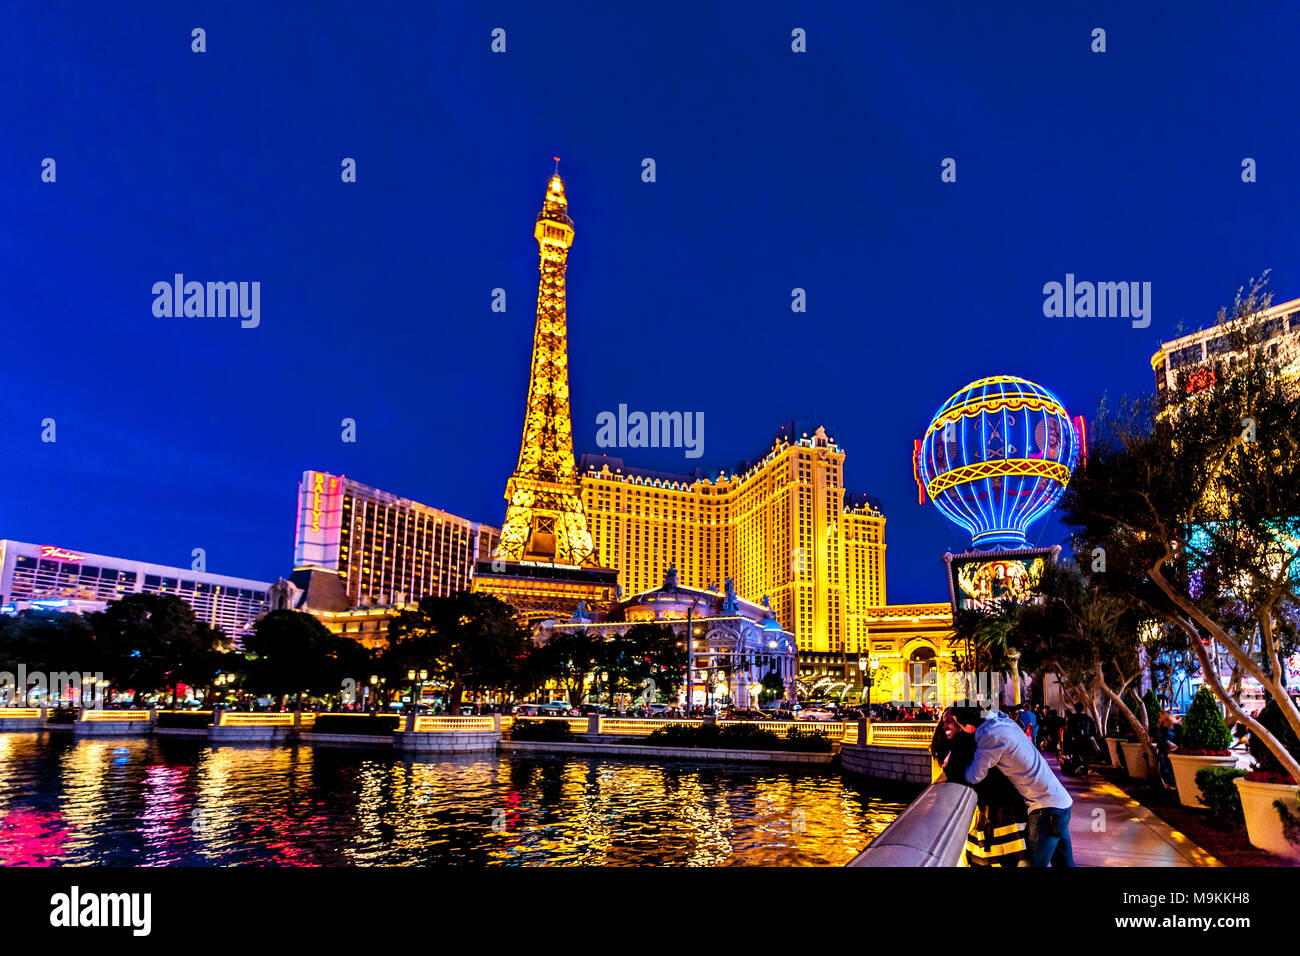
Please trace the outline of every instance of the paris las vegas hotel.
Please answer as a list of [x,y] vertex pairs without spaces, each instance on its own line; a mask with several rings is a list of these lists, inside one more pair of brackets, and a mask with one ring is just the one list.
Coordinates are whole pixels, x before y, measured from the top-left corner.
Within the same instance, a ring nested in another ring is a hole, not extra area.
[[811,683],[821,676],[859,685],[869,656],[894,670],[905,660],[933,657],[952,630],[948,603],[887,606],[885,516],[876,500],[844,490],[845,451],[823,427],[796,421],[780,427],[760,456],[729,471],[675,475],[649,471],[607,455],[574,455],[568,397],[565,271],[574,233],[559,171],[550,180],[534,234],[539,244],[541,275],[529,396],[519,466],[506,487],[507,511],[503,529],[482,524],[322,471],[307,471],[300,482],[294,572],[271,587],[271,606],[298,607],[316,615],[331,629],[371,645],[382,643],[389,618],[424,595],[445,595],[468,588],[495,594],[512,603],[526,620],[567,621],[580,600],[601,619],[630,620],[621,611],[656,592],[674,565],[680,587],[719,596],[727,579],[758,624],[778,625],[797,644],[800,675]]

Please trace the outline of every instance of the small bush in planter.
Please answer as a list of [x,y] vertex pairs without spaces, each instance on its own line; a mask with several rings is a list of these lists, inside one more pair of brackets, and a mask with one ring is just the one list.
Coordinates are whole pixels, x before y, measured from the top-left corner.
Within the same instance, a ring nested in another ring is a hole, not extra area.
[[786,750],[810,753],[831,753],[833,749],[831,740],[823,730],[808,728],[792,728],[787,731],[782,749]]
[[1244,776],[1245,772],[1233,767],[1203,767],[1196,773],[1195,782],[1200,791],[1202,801],[1215,817],[1227,825],[1241,827],[1244,823],[1244,816],[1239,792],[1233,782],[1236,778]]
[[573,733],[567,721],[556,721],[516,719],[511,726],[510,735],[512,740],[523,741],[566,742],[573,740]]
[[161,728],[200,729],[207,729],[213,722],[213,713],[181,712],[164,711],[156,714],[156,725]]
[[[1258,782],[1281,783],[1290,783],[1294,782],[1278,760],[1263,741],[1252,735],[1249,741],[1249,751],[1257,766],[1257,770],[1248,778]],[[1256,719],[1278,740],[1287,751],[1293,755],[1300,755],[1300,742],[1276,702],[1270,699]]]
[[720,742],[722,746],[729,748],[759,750],[770,750],[780,748],[781,740],[774,732],[749,724],[730,724],[724,726],[720,734]]
[[1222,718],[1217,700],[1210,688],[1202,687],[1193,698],[1182,724],[1183,732],[1179,753],[1188,756],[1227,756],[1232,739],[1230,731]]
[[328,734],[371,735],[382,736],[400,730],[405,720],[400,715],[388,714],[356,715],[352,714],[333,714],[325,713],[317,716],[312,729],[312,733]]
[[1142,698],[1142,702],[1146,710],[1148,727],[1151,733],[1155,732],[1162,709],[1157,697],[1153,689],[1148,689]]
[[648,744],[676,747],[708,747],[717,745],[721,728],[715,724],[692,725],[678,724],[669,724],[652,731],[643,741]]

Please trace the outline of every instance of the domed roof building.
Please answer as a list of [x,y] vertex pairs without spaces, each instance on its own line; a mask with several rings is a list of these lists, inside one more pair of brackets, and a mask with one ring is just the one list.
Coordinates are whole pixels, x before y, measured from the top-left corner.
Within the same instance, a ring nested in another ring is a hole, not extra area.
[[798,648],[794,635],[782,627],[765,596],[760,605],[738,597],[729,578],[720,592],[715,585],[703,590],[678,585],[676,567],[670,564],[661,586],[618,600],[606,620],[596,621],[580,606],[569,622],[553,625],[551,633],[582,629],[609,635],[620,634],[637,624],[661,624],[669,627],[685,642],[689,636],[691,679],[681,696],[693,706],[716,706],[757,707],[759,702],[750,690],[772,672],[779,676],[785,689],[783,699],[791,705],[795,702],[798,667]]

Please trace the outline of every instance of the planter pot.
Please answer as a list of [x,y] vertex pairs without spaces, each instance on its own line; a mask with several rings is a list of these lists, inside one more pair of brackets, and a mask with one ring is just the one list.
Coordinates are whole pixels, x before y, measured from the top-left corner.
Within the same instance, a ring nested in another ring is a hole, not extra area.
[[1195,781],[1197,772],[1203,767],[1214,767],[1231,768],[1236,766],[1237,758],[1233,756],[1206,756],[1184,755],[1173,753],[1168,756],[1173,769],[1179,800],[1185,806],[1199,808],[1207,808],[1201,799],[1200,791]]
[[1129,743],[1125,742],[1120,744],[1124,760],[1124,764],[1131,779],[1145,780],[1152,775],[1153,769],[1149,760],[1147,750],[1141,743]]
[[1109,756],[1109,760],[1111,765],[1116,768],[1122,767],[1121,756],[1119,748],[1121,742],[1119,738],[1107,737],[1105,739]]
[[1245,818],[1249,842],[1255,847],[1291,860],[1300,860],[1300,845],[1290,843],[1286,838],[1278,810],[1273,805],[1275,800],[1282,799],[1292,816],[1300,817],[1300,788],[1294,785],[1252,782],[1239,777],[1234,783],[1238,789]]

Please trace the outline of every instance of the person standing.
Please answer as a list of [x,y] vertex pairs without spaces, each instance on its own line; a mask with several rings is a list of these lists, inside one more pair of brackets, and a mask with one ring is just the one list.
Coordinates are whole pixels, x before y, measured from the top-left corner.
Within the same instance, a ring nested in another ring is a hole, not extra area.
[[1066,754],[1072,754],[1078,759],[1085,774],[1089,772],[1091,754],[1095,745],[1095,725],[1092,719],[1086,712],[1082,703],[1076,702],[1074,706],[1074,712],[1067,718],[1064,739],[1064,747]]
[[1175,723],[1172,713],[1168,711],[1161,711],[1154,736],[1158,754],[1160,778],[1165,789],[1176,789],[1172,765],[1168,755],[1178,750]]
[[1036,740],[1038,733],[1038,721],[1034,711],[1030,708],[1025,706],[1019,708],[1016,714],[1016,720],[1019,725],[1024,730],[1031,740]]
[[1046,761],[1021,728],[1001,711],[989,711],[980,720],[981,712],[978,707],[962,706],[953,708],[954,717],[963,730],[974,735],[976,752],[965,774],[965,782],[973,786],[979,784],[994,767],[1001,771],[1027,803],[1029,812],[1026,836],[1032,867],[1075,866],[1069,829],[1072,799]]

